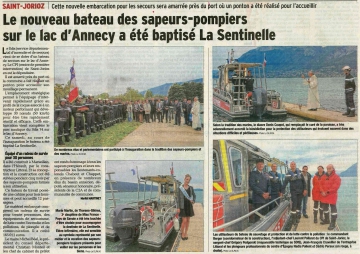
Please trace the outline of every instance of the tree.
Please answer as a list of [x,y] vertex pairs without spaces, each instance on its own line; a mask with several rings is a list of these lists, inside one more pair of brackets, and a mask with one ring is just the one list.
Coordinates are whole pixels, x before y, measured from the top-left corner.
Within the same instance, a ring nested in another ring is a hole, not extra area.
[[174,100],[176,99],[181,100],[185,97],[184,88],[184,87],[180,85],[175,83],[169,88],[168,95],[169,100]]
[[194,82],[186,82],[182,84],[185,95],[186,98],[192,100],[192,102],[195,96],[196,98],[196,95],[199,99],[199,102],[203,103],[203,94],[204,92],[203,85],[202,83]]
[[121,98],[127,101],[132,101],[139,100],[143,99],[143,97],[138,91],[138,90],[133,89],[130,87],[129,86],[126,90],[126,93],[124,94],[124,98]]
[[145,99],[152,98],[154,96],[152,91],[151,90],[147,90],[144,96]]

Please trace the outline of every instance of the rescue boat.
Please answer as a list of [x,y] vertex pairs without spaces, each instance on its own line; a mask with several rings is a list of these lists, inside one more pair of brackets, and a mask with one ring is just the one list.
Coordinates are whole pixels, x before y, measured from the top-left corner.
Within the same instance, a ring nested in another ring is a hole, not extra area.
[[[109,192],[113,193],[112,199],[114,203],[109,212],[109,220],[106,231],[107,240],[116,241],[120,240],[123,245],[128,245],[136,240],[141,247],[158,250],[162,247],[174,228],[179,229],[176,198],[178,189],[180,182],[172,175],[163,175],[138,177],[138,200],[134,202],[126,204],[116,204],[114,193],[117,190],[113,190],[111,176],[112,172],[108,173],[110,188]],[[153,184],[156,184],[158,190],[156,198],[150,198],[146,199],[147,193],[146,186],[149,182],[151,185],[151,193],[153,188]],[[142,183],[144,188],[141,194],[140,186]],[[140,195],[144,195],[141,200]]]
[[231,118],[247,118],[251,116],[256,116],[260,117],[265,114],[272,116],[285,116],[287,113],[283,104],[280,93],[274,90],[268,90],[265,74],[265,68],[262,63],[242,63],[234,61],[231,63],[225,64],[218,67],[219,79],[214,79],[213,98],[213,106],[215,110],[217,110]]
[[[251,198],[252,192],[249,186],[249,176],[251,171],[256,169],[256,159],[262,159],[266,162],[263,172],[268,172],[272,163],[276,163],[278,167],[277,171],[282,176],[279,180],[283,183],[285,174],[287,170],[286,164],[275,158],[271,158],[269,154],[248,142],[243,140],[213,140],[213,160],[212,164],[213,188],[213,231],[279,231],[290,230],[291,226],[290,219],[290,201],[286,198],[282,198],[278,205],[264,216],[257,212],[263,207],[254,210]],[[261,219],[253,224],[253,217],[255,213],[259,215]],[[279,201],[279,198],[264,205],[267,206],[272,202]],[[287,192],[284,196],[288,196]]]

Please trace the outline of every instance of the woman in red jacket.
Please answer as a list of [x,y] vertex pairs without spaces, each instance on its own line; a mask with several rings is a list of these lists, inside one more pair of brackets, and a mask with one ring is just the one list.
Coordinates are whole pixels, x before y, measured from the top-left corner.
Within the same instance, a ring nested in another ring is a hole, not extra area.
[[[324,205],[324,212],[325,220],[319,224],[330,224],[328,228],[328,230],[333,230],[335,227],[335,225],[337,217],[337,210],[336,206],[337,198],[338,194],[337,193],[339,188],[341,184],[341,180],[339,176],[335,173],[335,169],[333,165],[329,164],[327,167],[327,172],[323,178],[322,176],[321,183],[321,193],[322,197],[321,201]],[[330,204],[331,214],[331,223],[330,223],[329,216],[329,206]]]
[[317,167],[318,171],[314,176],[313,178],[312,185],[313,186],[312,191],[312,198],[314,202],[313,210],[314,218],[314,223],[316,223],[318,222],[317,217],[317,215],[320,208],[320,220],[322,221],[324,220],[323,215],[323,206],[321,202],[322,197],[320,188],[320,184],[321,180],[324,176],[324,169],[321,165]]

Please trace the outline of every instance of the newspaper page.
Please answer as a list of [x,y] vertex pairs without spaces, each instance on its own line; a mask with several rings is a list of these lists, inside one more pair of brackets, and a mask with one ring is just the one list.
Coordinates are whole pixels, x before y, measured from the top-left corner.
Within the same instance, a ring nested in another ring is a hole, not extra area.
[[359,1],[128,1],[1,1],[1,57],[2,63],[1,144],[1,249],[1,253],[97,253],[120,252],[252,252],[259,249],[271,252],[308,251],[319,253],[359,253],[359,195],[357,171],[359,150],[358,87]]

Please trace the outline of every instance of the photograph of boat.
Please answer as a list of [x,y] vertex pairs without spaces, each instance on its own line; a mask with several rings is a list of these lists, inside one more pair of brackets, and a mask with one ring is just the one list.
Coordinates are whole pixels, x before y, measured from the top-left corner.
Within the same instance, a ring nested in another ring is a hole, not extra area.
[[213,47],[212,54],[213,106],[213,122],[307,122],[311,121],[332,122],[357,122],[357,91],[356,87],[358,83],[357,74],[357,46],[351,46],[279,46],[247,47]]
[[[120,251],[132,252],[167,251],[179,249],[184,250],[181,246],[180,228],[183,219],[179,213],[178,200],[180,186],[182,186],[180,179],[182,179],[183,170],[177,170],[177,167],[193,167],[202,166],[202,162],[177,161],[173,162],[165,161],[107,161],[107,171],[106,189],[108,198],[106,235],[107,241],[107,252]],[[199,202],[203,197],[198,188],[194,190],[197,195],[194,206],[195,214],[198,218],[203,209]],[[203,240],[203,236],[191,237],[193,241]],[[203,248],[203,242],[197,246],[200,252]],[[194,184],[198,185],[202,177],[197,178]],[[175,172],[181,175],[175,177]],[[135,180],[137,182],[127,182]],[[121,181],[114,180],[119,178]],[[191,251],[197,251],[192,248]]]
[[216,85],[213,89],[213,106],[231,118],[248,118],[252,116],[262,117],[265,113],[271,116],[285,116],[287,113],[282,103],[281,96],[276,90],[268,90],[265,74],[265,69],[262,63],[241,63],[233,61],[233,62],[219,66],[219,79],[215,81]]
[[[241,140],[213,140],[212,178],[213,182],[212,211],[213,231],[327,231],[331,230],[352,231],[357,231],[358,200],[357,191],[357,140],[315,140],[311,142],[307,140],[253,140],[249,141]],[[291,181],[296,179],[292,178],[291,171],[306,175],[309,182],[309,192],[302,199],[303,205],[297,210],[293,209],[293,189]],[[334,217],[328,216],[328,221],[321,212],[318,222],[318,199],[320,195],[316,195],[316,190],[325,190],[333,176],[338,176],[340,183],[336,192],[338,197],[331,200],[331,205],[329,206],[327,197],[320,201],[325,212],[337,208],[337,212],[331,211]],[[257,186],[261,184],[262,179],[256,176],[258,170],[262,171],[270,188],[263,192],[269,192],[271,197],[259,203]],[[319,166],[323,168],[323,181],[319,186],[312,179],[319,180]],[[263,165],[263,169],[257,164]]]

